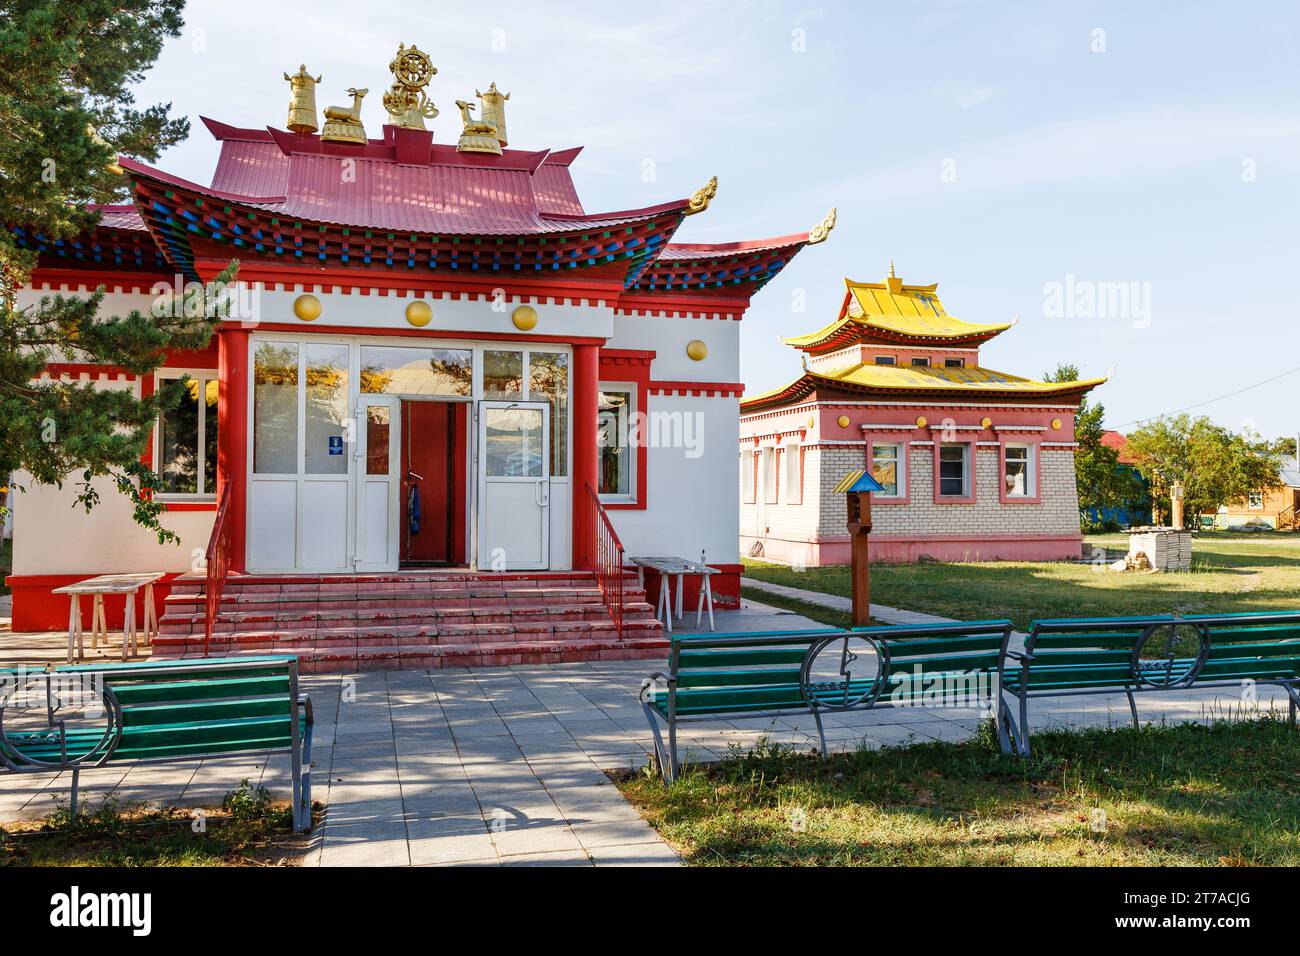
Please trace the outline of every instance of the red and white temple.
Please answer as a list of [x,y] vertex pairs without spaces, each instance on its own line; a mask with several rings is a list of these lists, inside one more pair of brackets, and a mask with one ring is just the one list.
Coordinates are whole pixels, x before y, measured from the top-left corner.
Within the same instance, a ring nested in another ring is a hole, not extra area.
[[[104,209],[94,232],[68,242],[13,230],[40,258],[20,306],[53,294],[85,295],[103,286],[105,314],[155,309],[183,282],[209,282],[234,258],[240,262],[231,315],[204,353],[171,354],[157,375],[140,378],[101,365],[53,364],[47,375],[148,394],[163,376],[189,376],[189,399],[160,422],[149,457],[166,484],[167,523],[183,545],[161,546],[131,520],[129,502],[106,487],[91,514],[70,508],[71,491],[35,486],[16,501],[13,587],[15,630],[61,628],[69,611],[52,589],[94,573],[164,570],[170,595],[157,654],[191,653],[202,623],[203,560],[220,506],[229,544],[224,647],[234,652],[292,648],[329,666],[566,659],[576,653],[634,653],[637,628],[663,646],[658,627],[633,584],[627,585],[622,632],[611,637],[611,609],[590,607],[608,521],[628,555],[707,555],[720,601],[739,597],[738,504],[732,469],[739,394],[739,328],[752,297],[805,246],[827,237],[834,213],[811,232],[732,244],[674,244],[685,218],[708,208],[716,179],[692,195],[641,208],[590,213],[581,202],[569,170],[581,149],[508,149],[503,94],[490,86],[476,120],[464,106],[458,142],[437,142],[424,121],[435,114],[424,87],[432,70],[424,53],[403,47],[380,136],[365,134],[360,91],[350,107],[330,107],[316,133],[315,81],[304,69],[292,78],[291,130],[203,122],[221,147],[214,174],[205,185],[123,157],[133,202]],[[372,592],[404,589],[414,596],[402,602]]]

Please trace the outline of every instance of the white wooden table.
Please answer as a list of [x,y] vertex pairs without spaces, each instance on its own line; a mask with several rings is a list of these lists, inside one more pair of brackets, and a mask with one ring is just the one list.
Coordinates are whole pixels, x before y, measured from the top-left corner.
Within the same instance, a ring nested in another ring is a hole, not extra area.
[[628,557],[629,562],[637,566],[639,586],[645,587],[645,569],[655,570],[660,576],[660,586],[655,615],[662,619],[670,634],[673,626],[673,612],[669,581],[671,576],[676,578],[676,617],[679,622],[683,615],[684,578],[688,575],[701,576],[699,602],[697,608],[696,627],[700,624],[703,613],[707,606],[710,630],[715,630],[710,576],[721,572],[705,564],[678,557]]
[[106,595],[123,595],[125,600],[122,660],[138,653],[139,630],[137,626],[135,608],[135,595],[143,589],[144,620],[143,627],[145,644],[149,645],[158,632],[158,617],[152,586],[165,575],[161,572],[135,573],[101,575],[54,589],[53,593],[70,595],[70,607],[67,661],[72,664],[75,644],[77,658],[85,659],[84,632],[80,598],[84,595],[92,595],[92,648],[98,646],[101,640],[108,643],[108,629],[106,624],[105,599]]

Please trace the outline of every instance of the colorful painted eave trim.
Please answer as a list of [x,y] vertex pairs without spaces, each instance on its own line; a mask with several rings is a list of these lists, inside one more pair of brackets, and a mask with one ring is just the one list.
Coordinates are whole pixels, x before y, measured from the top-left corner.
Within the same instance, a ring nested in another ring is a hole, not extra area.
[[978,325],[962,323],[966,330],[955,329],[949,333],[924,333],[906,330],[888,322],[892,316],[868,316],[856,317],[847,315],[813,333],[782,339],[785,344],[815,356],[853,345],[877,342],[896,342],[902,344],[923,344],[960,346],[982,344],[1011,328],[1012,324],[992,325]]
[[199,250],[213,257],[259,257],[301,266],[359,266],[368,268],[535,275],[614,264],[625,269],[624,288],[632,288],[650,263],[656,259],[685,216],[686,199],[643,209],[581,216],[541,216],[557,226],[572,225],[572,230],[510,235],[425,235],[281,216],[268,208],[284,201],[284,197],[244,197],[212,190],[124,158],[121,163],[132,177],[138,206],[151,236],[173,264],[191,278],[199,278],[195,264]]
[[61,267],[111,268],[127,271],[169,272],[170,267],[166,258],[148,234],[135,206],[109,205],[93,207],[101,216],[100,222],[89,233],[65,239],[51,238],[38,231],[11,225],[9,229],[19,247],[36,252],[48,265],[56,263]]
[[1045,383],[1003,375],[1008,381],[983,384],[970,382],[927,385],[912,382],[893,385],[857,383],[834,375],[824,375],[809,371],[787,385],[758,395],[741,398],[740,405],[741,412],[758,410],[798,402],[817,390],[840,391],[857,395],[885,397],[893,399],[914,395],[923,400],[944,397],[968,397],[977,402],[993,397],[1000,398],[1017,397],[1027,399],[1050,398],[1078,398],[1107,381],[1106,377],[1059,383]]
[[756,293],[779,274],[810,241],[808,232],[774,238],[717,244],[669,244],[633,289],[638,293],[657,294],[740,291],[747,295]]

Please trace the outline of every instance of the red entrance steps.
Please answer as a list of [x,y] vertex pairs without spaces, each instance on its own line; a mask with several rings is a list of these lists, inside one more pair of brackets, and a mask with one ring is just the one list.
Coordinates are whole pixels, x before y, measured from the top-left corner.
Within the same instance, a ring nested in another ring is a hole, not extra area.
[[[464,571],[412,571],[393,574],[249,576],[230,577],[223,592],[221,610],[208,652],[213,656],[279,653],[297,653],[304,672],[494,665],[660,657],[669,645],[662,627],[632,575],[624,582],[623,633],[619,637],[591,572],[484,573]],[[178,577],[167,600],[153,654],[160,658],[193,657],[203,654],[205,594],[202,574]]]

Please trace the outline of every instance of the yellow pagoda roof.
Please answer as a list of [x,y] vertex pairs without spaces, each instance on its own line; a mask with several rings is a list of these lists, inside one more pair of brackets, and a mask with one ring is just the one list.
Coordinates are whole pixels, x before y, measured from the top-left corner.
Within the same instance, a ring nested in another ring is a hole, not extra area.
[[840,347],[873,331],[914,339],[987,339],[1011,327],[1012,323],[996,325],[969,323],[948,315],[937,293],[937,283],[926,285],[907,285],[894,275],[892,264],[890,275],[884,282],[874,283],[845,280],[848,293],[842,314],[836,321],[813,333],[784,339],[784,343],[803,350],[817,351]]
[[982,367],[923,367],[860,363],[830,371],[807,371],[798,379],[786,386],[742,399],[742,405],[800,398],[820,385],[872,392],[912,392],[923,391],[935,393],[1014,393],[1029,396],[1046,396],[1087,391],[1105,382],[1106,377],[1055,383],[1042,382]]

